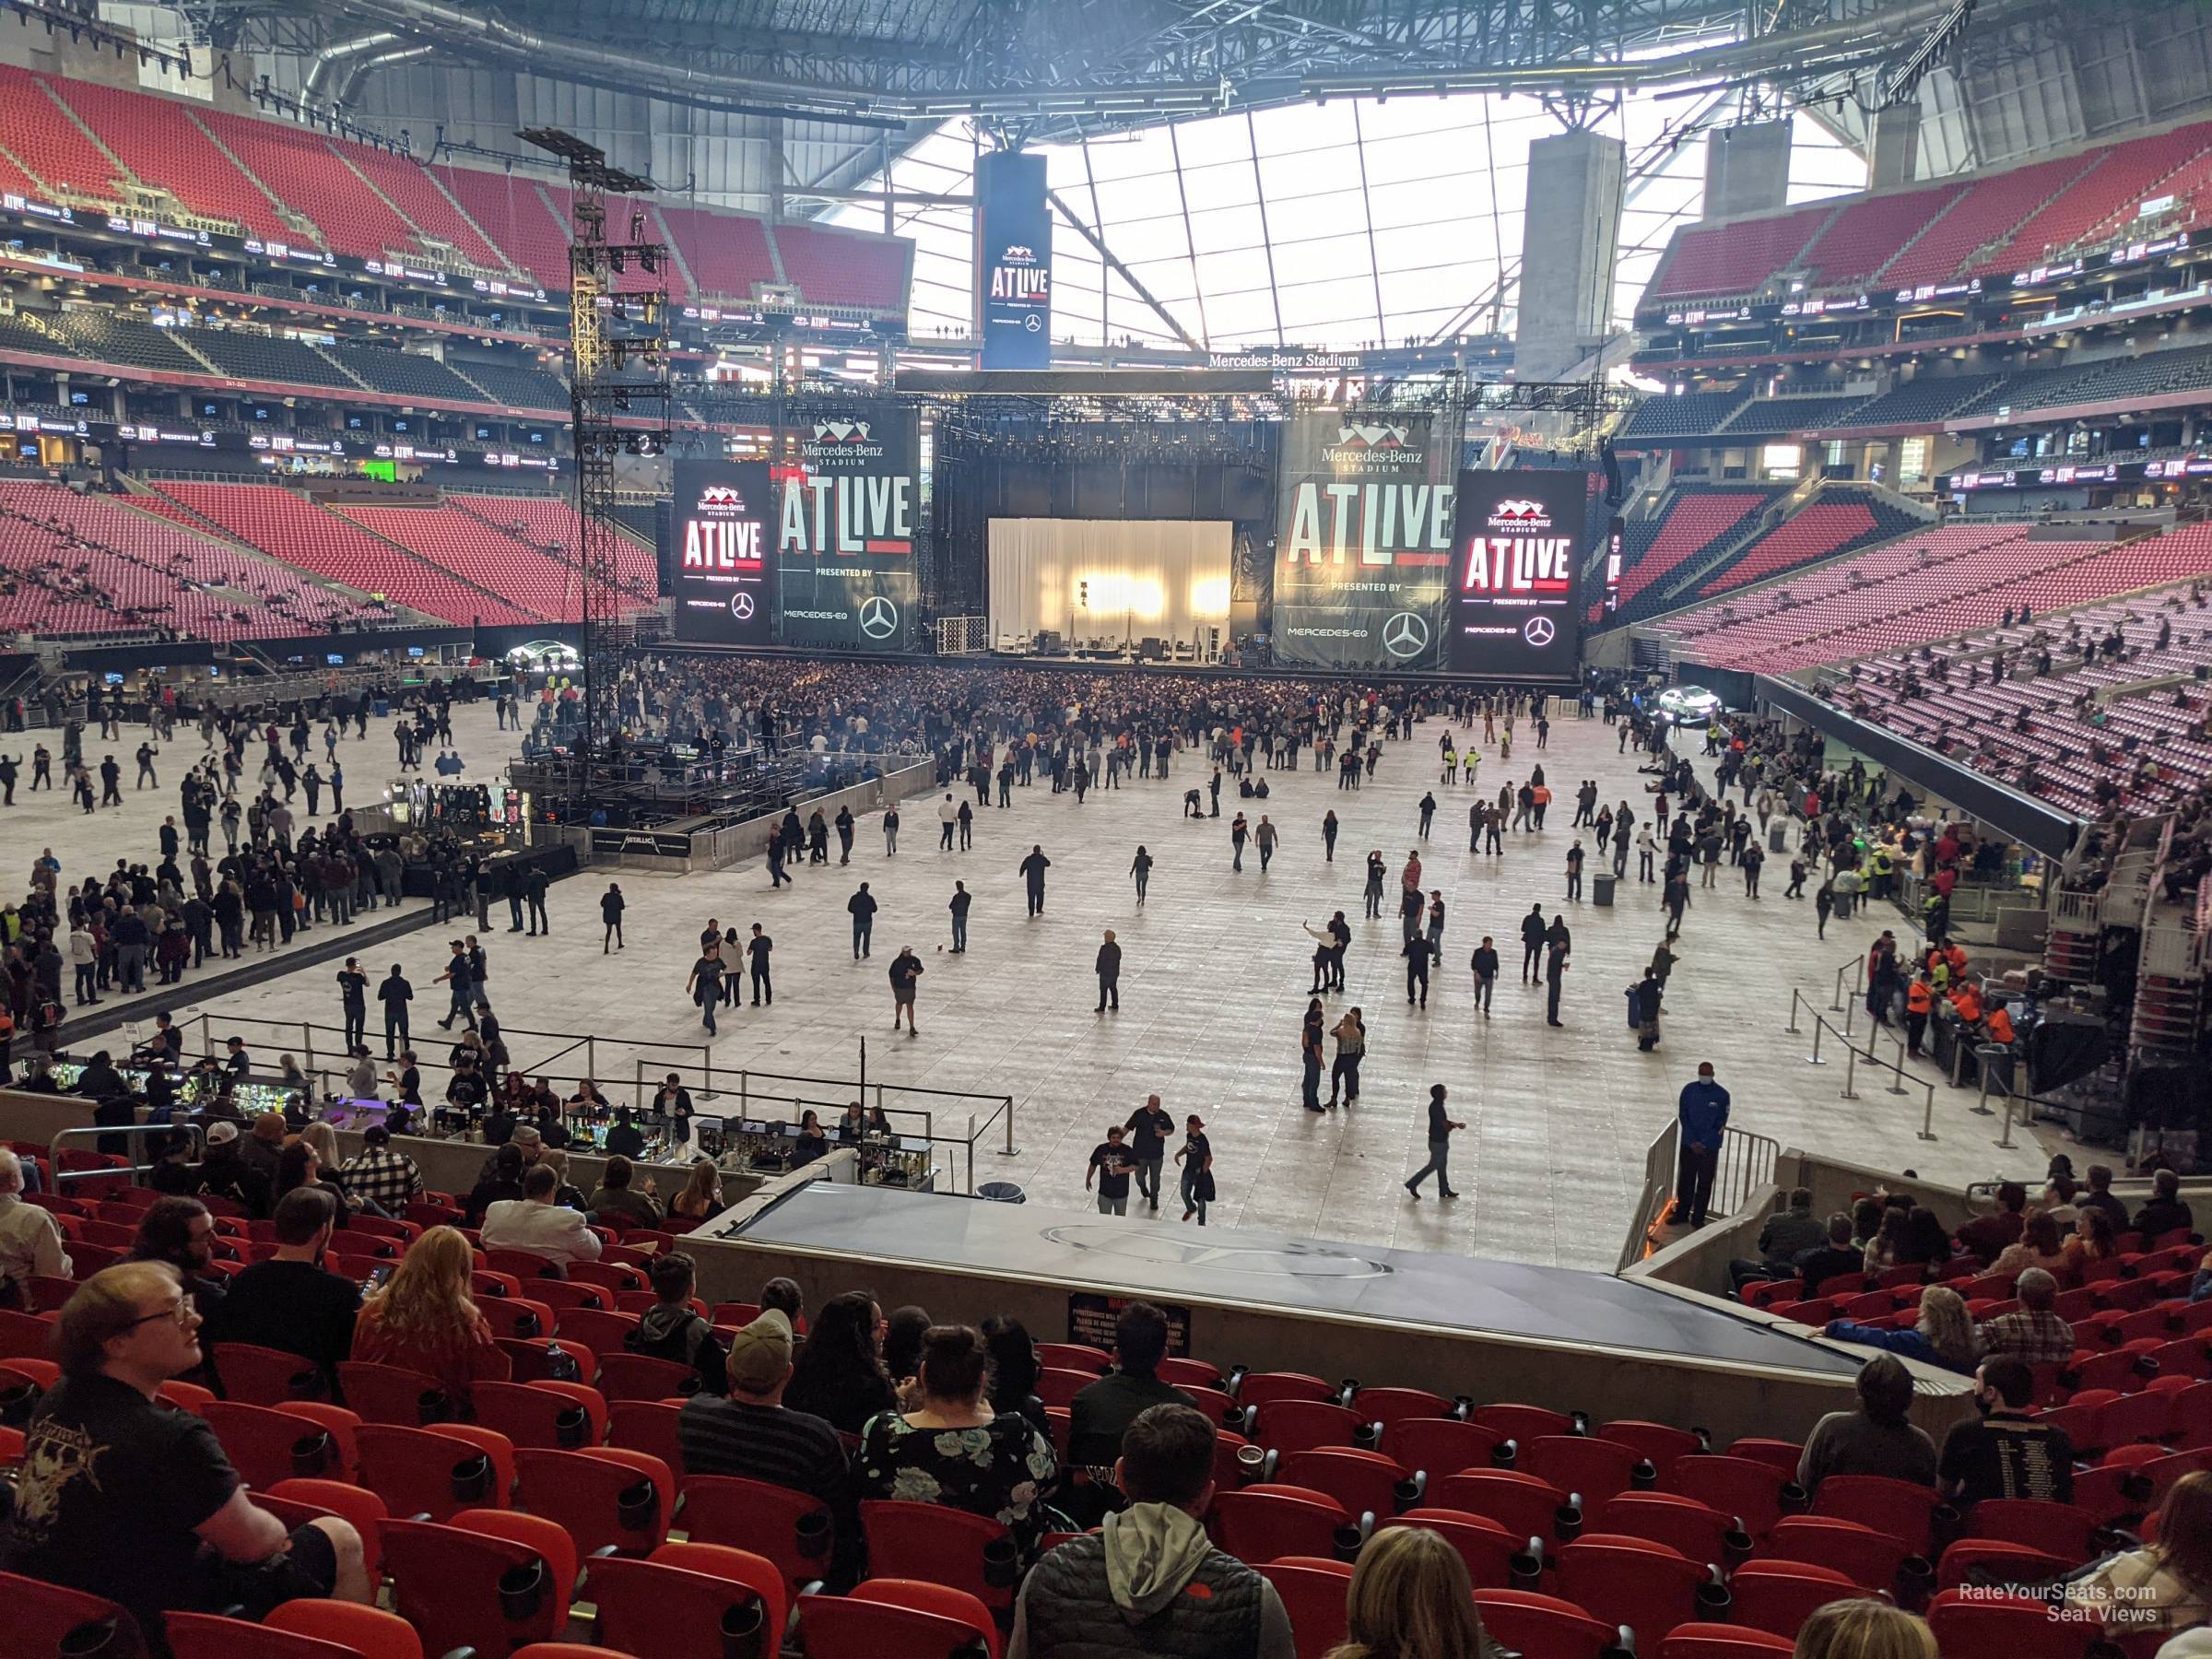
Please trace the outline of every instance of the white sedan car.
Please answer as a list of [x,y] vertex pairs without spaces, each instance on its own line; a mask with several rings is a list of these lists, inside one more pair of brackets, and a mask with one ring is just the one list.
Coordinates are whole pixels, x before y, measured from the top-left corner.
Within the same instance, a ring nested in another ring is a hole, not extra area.
[[1659,708],[1677,724],[1702,724],[1723,709],[1722,698],[1703,688],[1693,685],[1667,688],[1657,699]]

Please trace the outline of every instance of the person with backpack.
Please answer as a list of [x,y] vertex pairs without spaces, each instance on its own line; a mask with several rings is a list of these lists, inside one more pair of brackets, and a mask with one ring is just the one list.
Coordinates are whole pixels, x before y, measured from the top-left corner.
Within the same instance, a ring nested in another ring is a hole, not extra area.
[[639,1326],[625,1338],[625,1347],[632,1353],[676,1361],[699,1375],[701,1392],[718,1396],[728,1393],[725,1351],[711,1323],[690,1304],[695,1282],[695,1261],[684,1252],[671,1252],[655,1256],[649,1272],[657,1304],[642,1315]]

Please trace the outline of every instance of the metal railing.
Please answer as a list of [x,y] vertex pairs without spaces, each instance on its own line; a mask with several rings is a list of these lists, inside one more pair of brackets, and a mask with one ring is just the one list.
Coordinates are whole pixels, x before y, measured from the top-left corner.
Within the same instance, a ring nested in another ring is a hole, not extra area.
[[174,1124],[159,1120],[142,1124],[93,1127],[71,1127],[56,1132],[49,1146],[53,1194],[61,1197],[67,1183],[127,1175],[137,1184],[137,1178],[150,1171],[156,1164],[133,1161],[124,1169],[95,1167],[77,1170],[63,1170],[61,1157],[69,1141],[93,1141],[111,1136],[141,1138],[152,1145],[154,1136],[165,1141],[179,1131],[190,1135],[194,1163],[203,1161],[205,1150],[205,1128],[196,1123]]
[[[1679,1119],[1670,1119],[1647,1146],[1643,1182],[1616,1270],[1622,1273],[1652,1250],[1676,1194],[1680,1159]],[[1724,1130],[1708,1204],[1708,1215],[1733,1216],[1756,1194],[1773,1185],[1782,1147],[1775,1138],[1730,1126]]]
[[[512,1058],[505,1069],[568,1088],[588,1082],[613,1104],[626,1104],[640,1116],[652,1116],[650,1102],[668,1072],[687,1074],[696,1107],[712,1103],[714,1115],[738,1119],[780,1115],[786,1106],[794,1124],[811,1108],[830,1122],[855,1100],[881,1108],[888,1116],[919,1120],[921,1135],[949,1159],[959,1158],[965,1191],[974,1191],[974,1148],[995,1136],[997,1157],[1018,1157],[1012,1095],[944,1089],[870,1078],[867,1039],[858,1039],[856,1075],[836,1077],[716,1066],[714,1042],[673,1043],[545,1031],[502,1025],[499,1033]],[[347,1069],[344,1029],[309,1020],[281,1021],[205,1009],[187,1026],[187,1047],[218,1059],[229,1036],[244,1037],[250,1048],[286,1050],[297,1033],[299,1065],[314,1097],[343,1095]],[[428,1106],[444,1096],[428,1079],[454,1073],[452,1062],[414,1049]],[[939,1132],[939,1118],[965,1123]],[[252,1081],[275,1075],[256,1070]]]
[[[1822,1055],[1823,1036],[1832,1039],[1831,1047],[1841,1050],[1846,1071],[1839,1098],[1852,1101],[1861,1098],[1855,1090],[1856,1068],[1863,1063],[1890,1075],[1887,1093],[1900,1096],[1909,1094],[1914,1085],[1925,1090],[1924,1123],[1917,1137],[1924,1142],[1938,1139],[1932,1128],[1934,1084],[1904,1069],[1905,1044],[1902,1033],[1888,1030],[1899,1045],[1896,1062],[1884,1058],[1872,1048],[1859,1049],[1847,1030],[1839,1030],[1793,988],[1787,1034],[1804,1035],[1798,1021],[1801,1011],[1813,1020],[1811,1053],[1806,1058],[1810,1066],[1831,1065],[1831,1059]],[[1847,1025],[1853,1003],[1845,1002]],[[1877,1025],[1877,1032],[1890,1029]]]

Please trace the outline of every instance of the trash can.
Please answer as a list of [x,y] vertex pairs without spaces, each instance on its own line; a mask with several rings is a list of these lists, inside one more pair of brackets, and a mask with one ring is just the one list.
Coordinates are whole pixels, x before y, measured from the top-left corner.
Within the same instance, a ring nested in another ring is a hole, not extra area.
[[1782,853],[1787,851],[1788,819],[1777,818],[1769,825],[1769,849],[1771,853]]
[[978,1186],[976,1196],[982,1200],[1012,1204],[1026,1204],[1026,1194],[1018,1184],[1007,1182],[990,1182]]
[[1608,872],[1596,875],[1592,883],[1593,904],[1601,907],[1612,907],[1615,902],[1615,894],[1618,877]]
[[372,712],[375,718],[382,719],[388,718],[390,714],[390,705],[388,700],[378,698],[372,700]]

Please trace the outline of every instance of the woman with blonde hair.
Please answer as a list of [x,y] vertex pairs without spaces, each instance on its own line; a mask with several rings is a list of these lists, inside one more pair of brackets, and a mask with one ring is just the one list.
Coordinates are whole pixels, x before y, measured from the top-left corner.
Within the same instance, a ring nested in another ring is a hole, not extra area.
[[1946,1285],[1933,1285],[1924,1289],[1914,1327],[1903,1330],[1882,1328],[1844,1320],[1830,1321],[1823,1334],[1830,1338],[1877,1347],[1908,1358],[1940,1366],[1961,1374],[1973,1374],[1981,1354],[1973,1322],[1961,1295]]
[[702,1159],[692,1164],[686,1188],[673,1199],[669,1209],[673,1216],[701,1223],[719,1214],[724,1206],[717,1166],[710,1160]]
[[1326,1659],[1488,1659],[1495,1652],[1471,1599],[1471,1584],[1463,1557],[1438,1533],[1414,1525],[1391,1525],[1375,1532],[1359,1552],[1347,1595],[1347,1640],[1329,1652]]
[[1924,1619],[1880,1600],[1853,1598],[1829,1602],[1807,1615],[1796,1636],[1794,1659],[1937,1659],[1937,1645],[1930,1627]]
[[351,1359],[414,1370],[432,1377],[456,1404],[467,1407],[471,1384],[479,1380],[506,1380],[511,1374],[510,1361],[498,1347],[492,1330],[470,1298],[473,1254],[467,1240],[453,1227],[439,1226],[429,1229],[412,1243],[389,1281],[368,1298],[356,1322]]
[[2089,1573],[2066,1584],[2068,1606],[2089,1618],[2112,1621],[2130,1637],[2152,1633],[2170,1634],[2212,1621],[2212,1474],[2200,1471],[2185,1475],[2171,1488],[2156,1518],[2157,1543],[2112,1557]]

